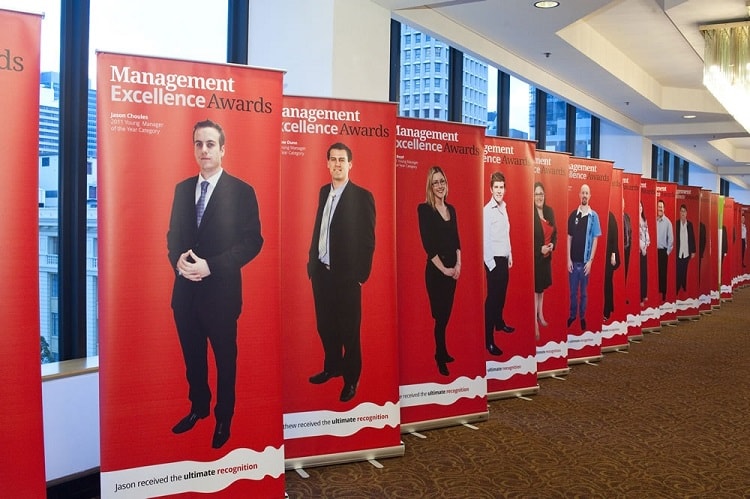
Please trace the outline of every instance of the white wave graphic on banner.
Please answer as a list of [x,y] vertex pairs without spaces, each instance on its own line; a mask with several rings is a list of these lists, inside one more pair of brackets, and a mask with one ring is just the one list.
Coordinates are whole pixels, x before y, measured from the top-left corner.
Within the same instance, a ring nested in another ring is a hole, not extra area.
[[568,334],[568,338],[567,342],[569,350],[581,350],[586,347],[591,346],[601,346],[601,333],[599,332],[588,331],[579,335]]
[[611,339],[617,336],[626,335],[627,333],[627,324],[622,321],[613,321],[612,323],[604,325],[603,326],[601,334],[602,334],[602,338]]
[[268,476],[278,479],[284,472],[284,455],[283,446],[277,449],[269,446],[262,453],[245,448],[234,449],[219,460],[209,462],[191,461],[182,461],[101,473],[101,488],[103,497],[118,497],[130,499],[149,498],[188,492],[213,493],[224,489],[239,479],[260,480]]
[[700,304],[703,305],[710,305],[711,303],[711,298],[710,293],[708,294],[701,294],[698,299]]
[[731,294],[732,292],[732,286],[730,285],[722,284],[720,288],[722,294]]
[[537,369],[537,364],[534,356],[523,357],[519,356],[514,356],[506,362],[486,361],[487,379],[508,380],[513,376],[519,374],[529,374],[536,373]]
[[448,384],[432,383],[425,383],[400,386],[400,407],[410,407],[431,404],[443,405],[444,406],[450,405],[463,398],[469,398],[486,397],[487,393],[486,379],[483,377],[477,377],[473,379],[463,376]]
[[698,308],[699,304],[698,300],[693,298],[689,298],[684,300],[677,300],[676,305],[677,311],[684,311],[695,308]]
[[381,429],[387,426],[396,428],[400,423],[400,407],[398,403],[388,402],[382,406],[367,402],[358,405],[350,411],[341,412],[326,410],[312,411],[284,414],[284,439],[290,439],[326,435],[343,437],[352,435],[365,428],[376,428]]
[[628,314],[627,317],[627,324],[628,328],[631,328],[640,327],[642,323],[642,319],[640,314]]
[[555,342],[551,341],[542,346],[538,346],[536,350],[536,363],[542,363],[553,358],[563,358],[567,357],[567,344],[564,342]]
[[661,304],[659,308],[660,312],[660,317],[671,314],[676,314],[677,308],[675,303],[673,302],[665,302]]
[[658,308],[649,307],[641,311],[642,324],[652,319],[656,319],[660,318],[660,314]]

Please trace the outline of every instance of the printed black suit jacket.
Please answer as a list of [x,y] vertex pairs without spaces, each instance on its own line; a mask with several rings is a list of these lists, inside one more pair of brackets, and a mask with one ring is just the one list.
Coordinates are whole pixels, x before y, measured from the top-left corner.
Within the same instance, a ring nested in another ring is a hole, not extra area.
[[[259,254],[263,244],[257,199],[253,188],[243,181],[223,171],[207,205],[199,229],[196,224],[195,195],[197,176],[186,179],[176,185],[167,239],[169,260],[175,273],[171,307],[177,312],[197,306],[205,306],[219,314],[239,316],[242,305],[242,289],[241,268]],[[189,249],[207,261],[211,274],[199,282],[194,282],[177,275],[176,267],[179,256]]]
[[[696,244],[694,230],[693,225],[691,221],[687,220],[686,223],[687,231],[688,253],[688,257],[696,252]],[[681,222],[682,221],[678,220],[676,226],[676,234],[675,234],[677,254],[679,258],[680,250],[680,239],[679,235],[681,227]]]
[[[353,279],[360,283],[365,283],[371,272],[375,243],[375,205],[373,196],[369,191],[355,184],[350,180],[342,194],[331,221],[329,233],[330,269],[335,279]],[[318,244],[322,215],[330,190],[331,184],[326,184],[320,189],[319,200],[310,248],[307,269],[310,278],[318,262]]]

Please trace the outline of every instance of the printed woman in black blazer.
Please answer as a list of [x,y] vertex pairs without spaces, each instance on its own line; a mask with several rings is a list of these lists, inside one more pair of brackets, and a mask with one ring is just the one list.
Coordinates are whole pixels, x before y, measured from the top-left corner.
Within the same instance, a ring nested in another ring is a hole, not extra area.
[[428,172],[426,187],[426,202],[418,205],[418,215],[421,240],[427,256],[425,271],[425,281],[432,315],[434,319],[435,357],[439,372],[446,377],[450,374],[446,364],[454,360],[448,353],[446,343],[446,330],[452,309],[457,279],[459,278],[461,270],[461,255],[455,208],[445,202],[448,192],[448,184],[444,171],[438,166],[432,166]]
[[540,339],[539,324],[545,328],[548,324],[544,317],[543,308],[544,291],[552,284],[552,273],[551,266],[552,254],[557,242],[557,229],[553,210],[545,203],[545,190],[542,182],[535,182],[534,187],[534,259],[535,281],[535,331],[536,339]]

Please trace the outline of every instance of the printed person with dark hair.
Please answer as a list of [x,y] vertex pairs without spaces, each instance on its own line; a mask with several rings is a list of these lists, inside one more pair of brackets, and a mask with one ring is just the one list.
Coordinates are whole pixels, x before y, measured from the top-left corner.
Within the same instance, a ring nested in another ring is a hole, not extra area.
[[241,268],[259,254],[263,243],[257,200],[253,187],[223,170],[222,162],[225,152],[225,136],[221,126],[209,119],[195,124],[193,131],[193,147],[200,174],[186,179],[176,186],[167,236],[169,260],[175,272],[175,278],[171,303],[185,364],[191,405],[190,412],[171,429],[178,434],[191,430],[199,419],[209,416],[211,396],[208,380],[207,347],[209,342],[214,355],[217,374],[216,402],[214,408],[216,424],[211,447],[221,448],[230,437],[230,426],[234,412],[237,351],[237,322],[242,306],[242,285]]
[[375,246],[375,203],[372,193],[350,181],[349,175],[353,165],[352,150],[344,143],[335,143],[327,149],[327,167],[331,176],[331,182],[321,187],[312,236],[307,267],[308,276],[311,280],[315,307],[317,328],[324,352],[323,370],[310,377],[309,382],[313,384],[321,384],[341,375],[344,383],[339,398],[343,403],[351,400],[356,394],[362,367],[360,336],[361,318],[361,288],[370,276]]
[[741,213],[741,264],[744,269],[746,267],[745,260],[745,255],[747,239],[747,230],[745,222],[745,213]]
[[647,220],[645,214],[642,201],[639,204],[639,247],[640,269],[640,293],[641,307],[643,307],[648,298],[648,267],[647,250],[651,243],[650,238]]
[[698,250],[699,257],[699,261],[698,265],[699,269],[698,274],[698,280],[699,286],[701,283],[702,261],[704,257],[707,244],[707,232],[705,222],[699,221],[699,252]]
[[483,210],[483,256],[487,285],[487,293],[485,301],[485,346],[489,353],[496,356],[502,355],[502,350],[494,343],[494,330],[512,333],[515,329],[504,321],[503,314],[507,291],[509,276],[509,270],[513,264],[510,237],[510,224],[506,205],[504,198],[506,188],[504,175],[500,172],[493,172],[490,179],[490,188],[491,198]]
[[694,230],[692,222],[687,219],[687,208],[685,204],[681,204],[679,209],[680,217],[677,223],[676,239],[677,243],[676,278],[676,285],[677,293],[686,292],[687,280],[687,272],[690,259],[694,258],[696,253],[696,244]]
[[544,185],[540,182],[535,182],[534,187],[534,253],[535,299],[535,339],[540,340],[539,326],[546,327],[548,323],[544,316],[543,303],[544,291],[552,285],[552,253],[557,243],[557,230],[554,213],[551,207],[546,204],[546,195]]
[[613,285],[614,271],[618,269],[620,265],[619,244],[619,230],[615,215],[609,211],[608,220],[608,227],[605,264],[604,283],[604,306],[603,313],[605,322],[609,320],[611,315],[615,308],[614,303],[614,287]]
[[579,191],[580,203],[576,210],[572,211],[568,219],[567,264],[569,275],[570,308],[567,326],[571,326],[578,315],[580,319],[581,330],[585,332],[587,327],[585,315],[587,306],[587,288],[591,270],[597,247],[597,242],[602,233],[598,215],[590,206],[591,191],[587,184],[582,184]]
[[660,199],[657,203],[657,221],[656,223],[657,237],[658,276],[659,290],[663,302],[666,300],[667,284],[668,258],[674,247],[674,238],[673,227],[671,221],[665,214],[665,205],[664,201]]
[[623,197],[622,205],[623,207],[623,257],[625,280],[627,281],[629,266],[632,243],[632,224],[630,216],[625,210],[625,201]]
[[449,190],[446,175],[440,166],[433,166],[428,170],[426,189],[426,201],[417,207],[421,241],[427,256],[425,271],[425,282],[430,304],[431,313],[434,320],[435,358],[439,372],[445,376],[449,375],[447,364],[455,359],[448,354],[446,343],[446,330],[453,306],[456,284],[461,272],[461,252],[455,208],[446,202]]

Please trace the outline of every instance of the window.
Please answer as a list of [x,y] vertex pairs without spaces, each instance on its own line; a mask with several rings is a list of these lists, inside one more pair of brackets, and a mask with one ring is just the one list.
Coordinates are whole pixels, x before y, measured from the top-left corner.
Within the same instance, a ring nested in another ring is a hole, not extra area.
[[414,65],[414,73],[415,75],[419,75],[421,71],[421,67],[418,63]]
[[566,151],[566,121],[567,103],[563,100],[553,95],[547,94],[547,107],[546,124],[547,128],[546,141],[546,150],[555,151]]
[[432,49],[434,50],[434,54],[436,58],[440,58],[442,53],[442,47],[440,46],[436,46]]
[[405,65],[403,68],[403,75],[405,76],[409,76],[411,72],[411,66],[409,65]]
[[415,94],[414,97],[414,104],[416,105],[420,104],[420,96],[419,94]]
[[580,157],[591,157],[591,114],[581,109],[576,109],[575,118],[575,148],[573,154]]
[[51,236],[47,238],[47,255],[52,255],[56,256],[59,255],[59,236]]
[[[98,355],[98,272],[97,225],[95,201],[98,197],[96,177],[96,88],[79,89],[88,91],[88,102],[85,108],[66,114],[72,116],[83,114],[87,131],[85,139],[87,155],[86,167],[87,189],[79,194],[80,199],[65,198],[66,207],[70,203],[77,210],[86,210],[86,247],[73,247],[72,251],[86,256],[86,282],[72,291],[60,284],[66,273],[59,270],[60,253],[69,250],[68,241],[75,240],[58,221],[58,174],[67,180],[73,175],[59,164],[59,140],[62,130],[72,127],[71,123],[61,122],[61,87],[72,82],[61,82],[60,66],[61,0],[0,0],[0,7],[42,13],[39,124],[39,252],[40,334],[50,350],[44,361],[68,360],[61,357],[59,346],[64,339],[80,334],[59,321],[62,315],[59,305],[65,301],[82,303],[85,297],[87,326],[86,350],[72,355]],[[96,56],[93,50],[110,51],[222,63],[226,61],[227,46],[228,0],[212,1],[210,9],[206,9],[204,0],[182,0],[111,2],[107,0],[76,2],[77,9],[89,9],[89,85],[96,85]],[[195,32],[211,32],[211,37],[195,37]],[[67,60],[66,65],[75,70],[78,62]],[[164,18],[173,21],[165,25]]]
[[442,63],[438,62],[435,62],[434,65],[435,73],[441,74],[442,70]]
[[416,48],[415,50],[414,48],[414,55],[415,61],[420,61],[421,59],[421,50],[420,48]]
[[414,82],[414,90],[416,91],[420,90],[420,85],[421,81],[419,79],[415,79]]
[[[96,50],[141,54],[221,63],[226,62],[227,46],[228,0],[212,2],[212,9],[206,9],[203,0],[175,0],[156,2],[149,0],[133,0],[117,4],[106,0],[90,0],[89,52],[90,64],[90,80],[96,83]],[[97,234],[96,210],[89,202],[87,212],[87,266],[86,270],[87,336],[87,355],[98,355],[98,326],[97,287],[98,267],[94,264],[98,258],[92,253]],[[95,109],[96,89],[89,89],[89,109]],[[96,199],[96,184],[89,187],[89,199]],[[211,32],[211,37],[195,37],[198,32]],[[166,25],[163,19],[171,19]],[[95,164],[96,158],[89,158]]]
[[437,93],[435,93],[433,97],[433,101],[436,103],[440,103],[441,101],[441,94]]
[[486,126],[487,122],[487,103],[488,81],[486,75],[486,64],[473,58],[473,57],[464,54],[463,63],[464,67],[463,78],[463,90],[464,100],[468,105],[464,107],[464,111],[461,122]]
[[60,53],[60,0],[4,0],[1,7],[27,11],[44,13],[41,24],[39,109],[28,112],[39,112],[39,228],[39,282],[40,312],[39,319],[41,342],[49,347],[49,355],[42,360],[49,362],[58,360],[59,345],[58,340],[59,327],[57,309],[59,258],[59,229],[57,208],[59,147],[60,88],[59,75]]
[[415,39],[415,43],[421,43],[421,39],[422,35],[421,33],[415,33],[414,35]]
[[433,118],[438,119],[440,118],[440,109],[433,109]]

